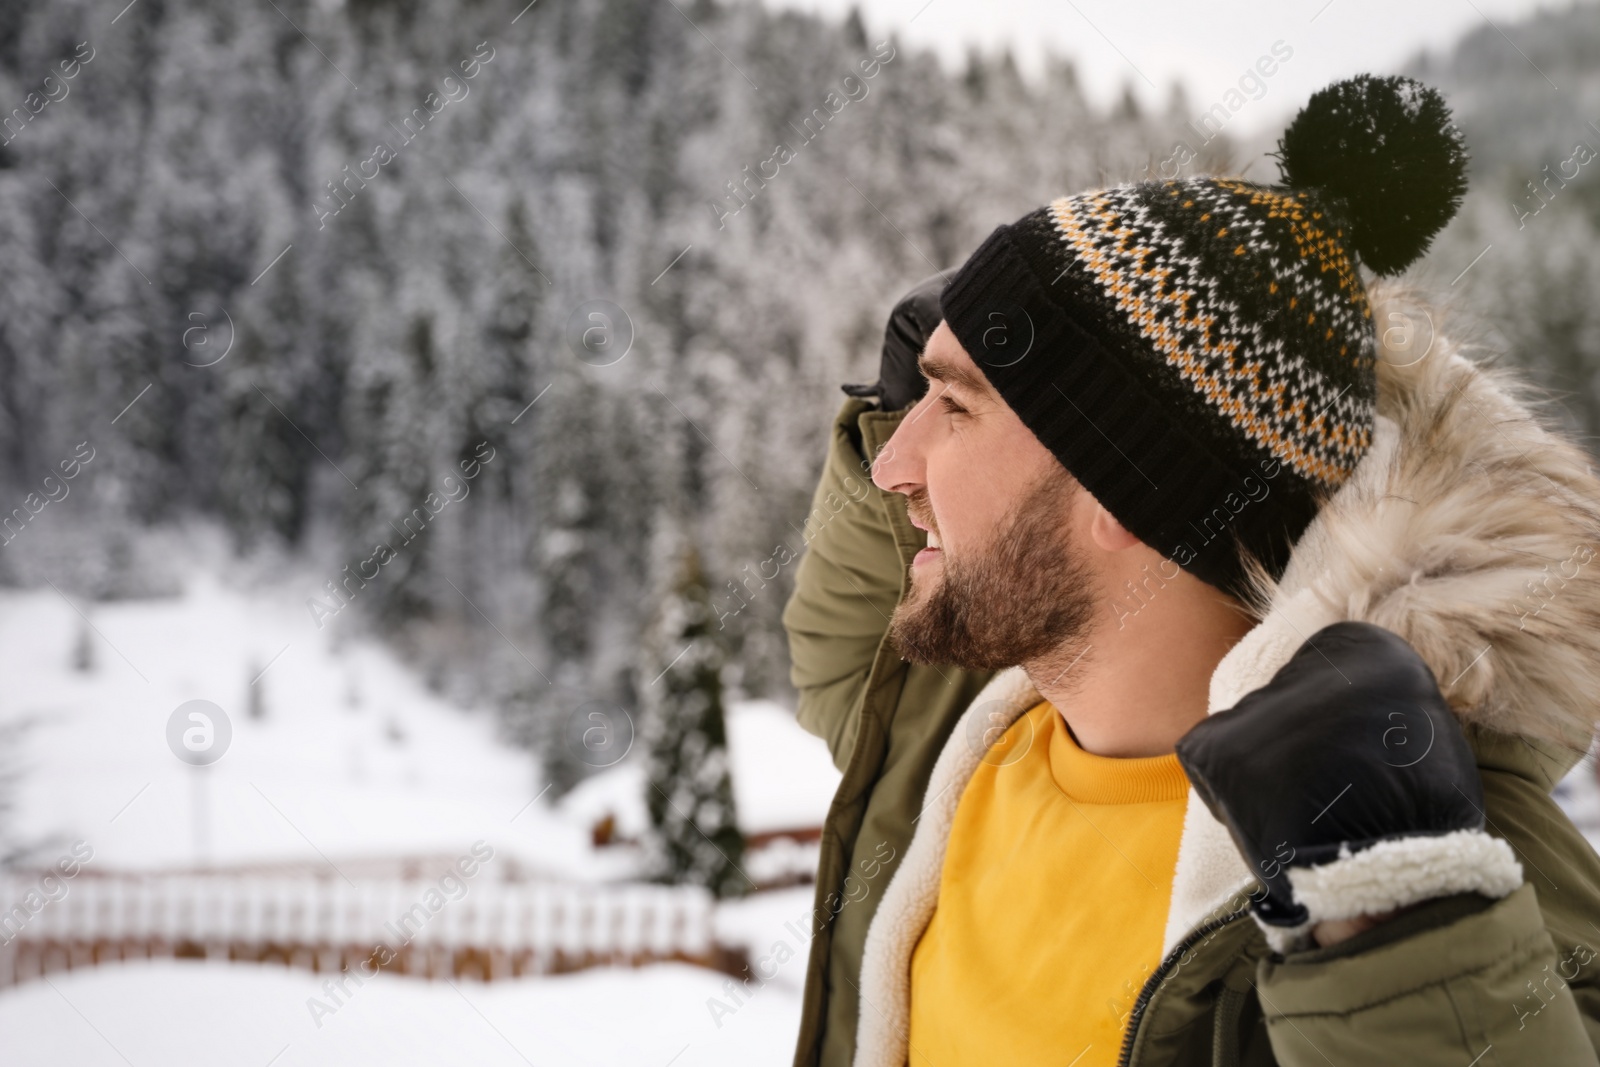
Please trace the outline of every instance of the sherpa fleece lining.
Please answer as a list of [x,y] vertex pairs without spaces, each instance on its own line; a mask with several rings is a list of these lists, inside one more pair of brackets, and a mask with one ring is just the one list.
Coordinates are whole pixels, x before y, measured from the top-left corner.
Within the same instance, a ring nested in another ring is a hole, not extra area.
[[1508,843],[1478,830],[1463,830],[1435,836],[1417,836],[1384,841],[1351,855],[1347,850],[1330,863],[1312,867],[1290,867],[1287,872],[1296,900],[1310,912],[1310,922],[1291,928],[1260,924],[1272,948],[1281,954],[1305,947],[1307,932],[1317,922],[1347,920],[1362,915],[1377,915],[1431,899],[1471,891],[1496,900],[1506,897],[1522,883],[1523,872]]

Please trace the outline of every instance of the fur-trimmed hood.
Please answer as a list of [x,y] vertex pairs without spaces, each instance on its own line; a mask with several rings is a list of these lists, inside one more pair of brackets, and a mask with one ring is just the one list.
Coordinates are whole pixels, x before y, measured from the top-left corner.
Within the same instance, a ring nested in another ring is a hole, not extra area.
[[[1280,581],[1256,576],[1258,625],[1221,661],[1210,682],[1209,712],[1223,710],[1268,681],[1310,634],[1335,621],[1356,620],[1380,625],[1404,637],[1431,667],[1447,700],[1463,722],[1525,740],[1548,785],[1580,760],[1593,734],[1600,699],[1600,488],[1586,452],[1548,427],[1534,409],[1531,391],[1510,373],[1477,365],[1441,333],[1419,354],[1415,330],[1391,336],[1385,326],[1429,317],[1397,284],[1377,283],[1369,292],[1379,333],[1378,413],[1372,449],[1300,538]],[[996,732],[1042,699],[1020,667],[999,673],[965,712],[933,768],[917,830],[869,929],[863,960],[857,1066],[904,1063],[910,956],[934,910],[949,830],[962,793],[983,754],[964,739]],[[1164,939],[1164,952],[1253,879],[1224,828],[1191,790]],[[985,730],[966,719],[983,715]]]
[[[1600,484],[1583,449],[1552,431],[1536,416],[1528,389],[1513,373],[1476,366],[1442,335],[1423,356],[1409,356],[1384,343],[1380,328],[1377,439],[1371,452],[1302,537],[1280,582],[1258,581],[1264,621],[1228,658],[1235,669],[1281,642],[1267,637],[1290,620],[1313,631],[1336,620],[1360,620],[1383,626],[1405,638],[1428,663],[1459,718],[1501,732],[1549,741],[1571,752],[1570,767],[1587,749],[1600,705],[1600,512]],[[1373,286],[1374,319],[1382,325],[1391,314],[1413,321],[1424,314],[1396,288]],[[1229,674],[1226,661],[1213,680],[1212,711],[1235,703],[1242,692],[1217,691]]]

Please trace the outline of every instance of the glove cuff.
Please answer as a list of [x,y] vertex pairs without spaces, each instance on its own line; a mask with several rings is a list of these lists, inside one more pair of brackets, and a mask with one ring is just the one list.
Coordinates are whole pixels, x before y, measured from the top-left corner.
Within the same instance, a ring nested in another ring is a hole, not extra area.
[[1351,919],[1363,915],[1377,915],[1431,899],[1470,891],[1495,899],[1506,897],[1523,883],[1523,870],[1507,842],[1476,829],[1431,836],[1412,836],[1385,840],[1354,854],[1344,853],[1330,863],[1309,867],[1291,867],[1286,870],[1296,901],[1307,909],[1311,919],[1294,928],[1262,926],[1275,951],[1286,952],[1300,945],[1309,929],[1319,922]]

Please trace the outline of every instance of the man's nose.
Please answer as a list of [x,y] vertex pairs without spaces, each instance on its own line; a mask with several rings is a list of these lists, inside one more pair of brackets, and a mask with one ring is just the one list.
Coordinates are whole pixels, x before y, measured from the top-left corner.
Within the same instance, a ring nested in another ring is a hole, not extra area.
[[872,480],[881,489],[887,492],[911,493],[922,487],[923,467],[920,449],[920,423],[924,422],[921,417],[931,397],[926,395],[911,408],[873,461]]

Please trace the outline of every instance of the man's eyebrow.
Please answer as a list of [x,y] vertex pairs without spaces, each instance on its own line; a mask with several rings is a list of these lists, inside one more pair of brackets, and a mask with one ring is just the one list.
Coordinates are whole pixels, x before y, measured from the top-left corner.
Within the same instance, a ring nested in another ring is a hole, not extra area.
[[962,388],[976,395],[986,395],[990,390],[989,384],[981,374],[942,358],[924,354],[918,358],[918,368],[927,378]]

